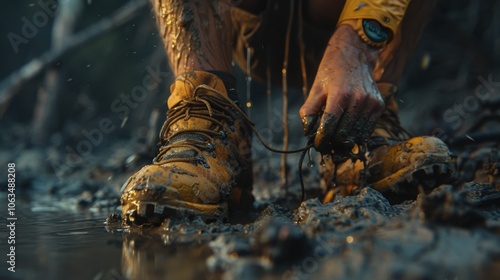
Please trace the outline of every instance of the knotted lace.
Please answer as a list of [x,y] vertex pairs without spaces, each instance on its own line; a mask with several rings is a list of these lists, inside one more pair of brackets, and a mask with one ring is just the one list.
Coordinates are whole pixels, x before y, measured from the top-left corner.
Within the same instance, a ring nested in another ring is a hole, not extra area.
[[[189,162],[195,164],[201,164],[206,167],[208,167],[205,160],[201,155],[203,150],[207,151],[215,158],[213,138],[219,138],[226,143],[227,133],[224,129],[226,123],[231,131],[234,131],[234,122],[236,111],[231,109],[238,106],[224,95],[205,85],[199,85],[194,91],[194,95],[192,99],[183,99],[179,104],[168,110],[167,118],[160,132],[160,137],[162,146],[154,162],[158,164],[163,164],[171,162]],[[181,120],[188,120],[193,117],[194,118],[206,120],[212,123],[210,129],[191,128],[187,128],[171,133],[171,126]],[[174,153],[167,153],[173,149],[179,149]]]
[[[279,153],[294,153],[307,150],[309,147],[293,150],[284,151],[270,147],[256,130],[255,126],[237,104],[228,97],[214,89],[206,85],[200,85],[195,88],[192,99],[187,99],[183,100],[177,105],[169,109],[167,115],[167,119],[163,125],[160,133],[160,137],[162,146],[157,156],[153,161],[157,164],[163,164],[173,162],[189,162],[195,164],[201,164],[206,167],[209,167],[202,155],[203,150],[207,151],[215,158],[213,138],[218,138],[227,143],[225,139],[227,138],[229,132],[224,130],[226,124],[233,133],[235,118],[241,118],[252,130],[264,146],[271,151]],[[192,117],[209,121],[215,126],[209,129],[187,128],[171,133],[171,129],[172,125],[181,120],[188,120]],[[180,149],[175,152],[168,153],[173,149]]]

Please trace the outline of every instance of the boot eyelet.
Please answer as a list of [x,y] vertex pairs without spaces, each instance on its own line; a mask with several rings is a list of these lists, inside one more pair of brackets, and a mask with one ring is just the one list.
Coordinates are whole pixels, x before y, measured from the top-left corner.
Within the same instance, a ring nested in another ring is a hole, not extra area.
[[210,153],[210,155],[214,158],[216,158],[216,154],[214,152],[215,149],[213,144],[211,143],[207,143],[207,149]]
[[200,164],[204,167],[206,168],[210,168],[210,167],[207,163],[204,157],[200,156],[197,156],[191,161],[195,164]]

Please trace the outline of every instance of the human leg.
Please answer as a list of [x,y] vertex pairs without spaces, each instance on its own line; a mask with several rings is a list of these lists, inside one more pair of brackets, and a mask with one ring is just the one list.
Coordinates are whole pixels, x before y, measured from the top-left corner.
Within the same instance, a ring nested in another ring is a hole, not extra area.
[[171,87],[171,93],[167,103],[169,108],[166,121],[160,134],[162,146],[152,164],[146,166],[136,173],[124,184],[121,198],[122,212],[126,222],[137,225],[148,224],[158,225],[164,218],[181,218],[200,217],[207,221],[216,219],[223,220],[229,217],[229,211],[244,210],[252,207],[253,199],[251,193],[252,174],[251,163],[251,133],[245,116],[236,103],[234,91],[234,79],[231,74],[231,36],[230,1],[215,1],[159,0],[152,2],[171,67],[177,77]]
[[176,76],[188,72],[196,70],[202,70],[206,71],[210,70],[223,71],[230,73],[232,72],[231,61],[231,29],[230,0],[216,1],[190,1],[168,0],[152,1],[159,30],[163,40],[165,48],[171,68]]

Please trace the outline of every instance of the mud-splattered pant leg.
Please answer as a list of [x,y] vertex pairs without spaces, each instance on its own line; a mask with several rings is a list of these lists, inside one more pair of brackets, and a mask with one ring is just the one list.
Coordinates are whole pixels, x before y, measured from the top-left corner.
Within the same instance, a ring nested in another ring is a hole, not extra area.
[[194,70],[217,71],[232,72],[231,59],[231,33],[232,29],[231,12],[231,5],[230,0],[151,0],[154,9],[160,33],[162,37],[170,65],[176,76]]

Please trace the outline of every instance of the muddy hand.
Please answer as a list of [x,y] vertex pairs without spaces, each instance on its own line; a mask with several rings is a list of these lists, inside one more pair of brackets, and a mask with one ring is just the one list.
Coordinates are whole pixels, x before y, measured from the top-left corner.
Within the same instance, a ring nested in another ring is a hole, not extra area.
[[304,127],[304,134],[309,135],[315,132],[314,146],[321,154],[327,154],[336,149],[337,151],[342,149],[350,151],[355,143],[360,144],[367,141],[384,107],[384,102],[372,77],[371,72],[378,55],[378,50],[371,47],[364,43],[350,26],[341,25],[331,38],[323,57],[309,95],[306,101],[300,109],[300,114]]

